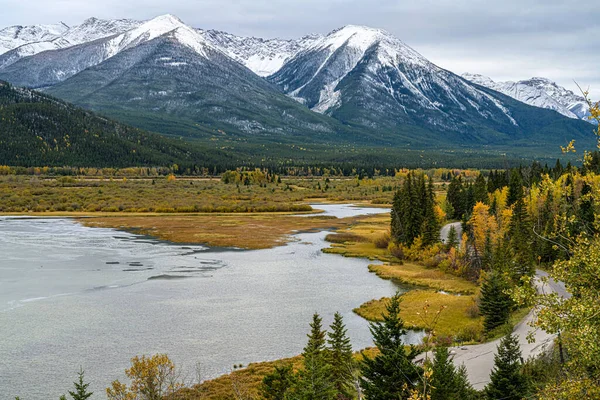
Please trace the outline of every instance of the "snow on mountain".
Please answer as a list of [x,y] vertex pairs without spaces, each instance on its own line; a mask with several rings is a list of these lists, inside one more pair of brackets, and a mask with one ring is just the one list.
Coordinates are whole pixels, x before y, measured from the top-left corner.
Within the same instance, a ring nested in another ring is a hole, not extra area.
[[306,48],[313,44],[317,40],[321,39],[321,35],[310,35],[294,40],[272,39],[265,39],[253,37],[243,37],[216,30],[202,30],[197,30],[213,45],[235,60],[244,65],[258,75],[265,77],[274,73],[282,67],[284,63]]
[[[0,73],[5,79],[22,86],[33,87],[44,87],[51,86],[68,78],[87,68],[97,65],[127,49],[152,40],[170,32],[173,38],[203,56],[206,47],[214,48],[200,33],[185,24],[175,16],[166,14],[140,24],[131,22],[135,27],[122,33],[74,46],[34,55],[11,63],[7,59],[15,51],[0,55]],[[90,36],[83,34],[73,35],[79,38]],[[82,29],[80,33],[90,31]]]
[[590,115],[589,110],[589,106],[582,95],[578,95],[567,89],[546,78],[536,77],[519,82],[527,85],[538,88],[567,108],[579,118],[587,120],[587,117]]
[[466,73],[461,76],[466,79],[472,82],[497,91],[527,104],[542,108],[550,109],[570,118],[588,120],[589,112],[589,107],[584,98],[575,94],[571,91],[546,78],[535,77],[527,80],[523,80],[516,82],[509,81],[503,82],[496,82],[488,77],[477,74]]
[[514,126],[518,125],[506,107],[497,99],[482,91],[450,72],[436,66],[410,47],[386,31],[362,26],[349,25],[336,30],[315,41],[285,64],[280,70],[268,78],[283,89],[285,93],[315,111],[375,127],[387,124],[387,128],[393,128],[401,123],[418,123],[461,130],[460,114],[468,111],[478,115],[476,118]]
[[[52,34],[47,34],[42,37],[38,37],[29,35],[26,38],[28,42],[17,46],[4,53],[0,58],[0,68],[5,67],[21,59],[44,51],[61,49],[107,37],[130,30],[140,25],[140,21],[126,19],[112,20],[102,20],[95,18],[89,18],[80,25],[69,28],[65,24],[61,25],[65,30],[54,29]],[[17,42],[13,40],[10,47],[14,46]],[[24,38],[19,42],[25,42]]]
[[58,38],[70,28],[62,22],[58,24],[46,25],[20,26],[12,26],[0,30],[0,54],[4,53],[25,44],[34,42],[49,41]]
[[104,20],[99,19],[93,17],[86,20],[81,24],[70,29],[60,37],[73,45],[74,45],[93,41],[99,39],[122,33],[140,26],[144,22],[130,19]]

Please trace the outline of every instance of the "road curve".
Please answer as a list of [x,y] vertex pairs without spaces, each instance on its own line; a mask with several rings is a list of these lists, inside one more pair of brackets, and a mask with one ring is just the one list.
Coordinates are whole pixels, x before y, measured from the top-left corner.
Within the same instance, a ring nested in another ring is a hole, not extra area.
[[443,226],[440,231],[440,239],[442,243],[446,243],[447,240],[449,235],[450,229],[452,227],[454,227],[456,231],[458,241],[460,242],[462,234],[462,226],[460,222],[453,222],[455,223],[450,223]]
[[[468,374],[469,380],[475,389],[480,390],[484,388],[489,382],[489,377],[494,365],[494,358],[500,339],[494,341],[477,345],[459,346],[450,348],[454,363],[457,367],[464,364]],[[518,324],[514,328],[513,332],[518,338],[522,353],[523,359],[536,356],[545,351],[552,345],[555,335],[551,335],[540,329],[534,329],[529,324],[535,320],[536,310],[534,309]],[[546,283],[542,282],[540,278],[549,276],[545,271],[537,270],[536,272],[535,283],[538,293],[550,293],[555,292],[568,299],[569,295],[562,283],[558,283],[550,279]],[[446,239],[450,226],[455,224],[454,222],[443,227],[440,235],[442,240]],[[527,340],[527,336],[531,331],[535,340],[532,344]],[[417,360],[423,360],[425,354],[418,356]]]

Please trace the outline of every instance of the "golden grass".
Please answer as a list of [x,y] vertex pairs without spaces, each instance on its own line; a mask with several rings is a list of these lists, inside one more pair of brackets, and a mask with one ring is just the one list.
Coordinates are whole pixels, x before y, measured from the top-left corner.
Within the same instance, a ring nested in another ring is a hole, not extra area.
[[331,254],[338,254],[347,257],[367,258],[371,260],[391,261],[395,260],[386,249],[378,248],[374,243],[375,239],[386,233],[389,229],[389,214],[385,213],[363,217],[353,223],[345,229],[338,230],[337,234],[327,238],[326,239],[334,243],[331,247],[324,249],[323,252]]
[[403,283],[420,286],[425,286],[433,289],[442,290],[449,293],[472,294],[476,292],[477,286],[471,282],[457,276],[445,273],[438,269],[428,269],[420,265],[409,263],[405,263],[402,265],[395,264],[375,265],[370,265],[369,270],[373,272],[383,279],[392,279]]
[[[272,372],[275,366],[292,364],[294,371],[301,369],[303,360],[302,356],[296,356],[296,357],[267,362],[251,363],[245,368],[236,370],[230,373],[211,380],[206,381],[191,388],[187,388],[180,391],[176,397],[179,400],[228,400],[236,398],[234,391],[234,387],[244,394],[247,399],[256,399],[260,398],[259,391],[264,376]],[[355,359],[360,362],[364,356],[371,358],[375,357],[378,353],[377,348],[373,347],[362,350],[354,354]]]
[[[428,290],[413,290],[401,295],[401,315],[407,329],[417,329],[432,330],[436,336],[452,336],[463,335],[472,331],[480,335],[483,330],[482,320],[480,317],[474,318],[469,317],[467,311],[474,301],[474,296],[459,296],[443,294]],[[370,321],[377,321],[381,320],[389,298],[383,298],[369,301],[354,310],[357,314]],[[439,316],[435,316],[439,311]]]
[[267,213],[263,214],[220,214],[125,216],[85,218],[78,220],[85,225],[92,227],[102,227],[122,229],[150,235],[163,240],[180,243],[199,243],[222,247],[235,247],[249,249],[257,249],[268,248],[283,244],[289,239],[289,235],[297,231],[317,229],[333,229],[344,226],[356,220],[356,218],[340,219],[322,216],[306,217],[295,217],[285,213]]
[[296,356],[296,357],[267,362],[251,363],[245,368],[233,371],[232,373],[202,383],[191,388],[182,389],[178,394],[177,399],[194,400],[198,399],[207,400],[228,400],[237,398],[234,389],[244,394],[244,398],[260,398],[259,393],[259,389],[264,376],[272,372],[276,365],[293,364],[295,371],[302,365],[302,356]]

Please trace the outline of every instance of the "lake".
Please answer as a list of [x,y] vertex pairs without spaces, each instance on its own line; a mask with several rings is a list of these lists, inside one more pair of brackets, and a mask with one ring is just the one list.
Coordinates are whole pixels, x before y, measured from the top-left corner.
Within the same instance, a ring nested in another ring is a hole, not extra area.
[[[134,355],[166,353],[186,372],[193,374],[197,363],[206,379],[231,371],[233,365],[289,357],[299,354],[304,346],[312,314],[318,311],[328,326],[337,310],[343,315],[355,350],[373,345],[367,322],[353,313],[352,309],[371,299],[392,295],[398,288],[393,282],[383,280],[367,271],[370,261],[321,253],[329,245],[324,239],[328,232],[300,233],[287,245],[265,250],[218,249],[169,243],[117,230],[85,227],[72,219],[20,218],[0,217],[0,399],[12,399],[19,394],[24,400],[56,399],[70,389],[81,365],[97,399],[105,398],[104,390],[113,379],[126,380],[124,370]],[[376,208],[358,208],[347,205],[313,205],[329,215],[340,217],[389,211]],[[407,340],[414,343],[420,341],[422,333],[409,333]]]

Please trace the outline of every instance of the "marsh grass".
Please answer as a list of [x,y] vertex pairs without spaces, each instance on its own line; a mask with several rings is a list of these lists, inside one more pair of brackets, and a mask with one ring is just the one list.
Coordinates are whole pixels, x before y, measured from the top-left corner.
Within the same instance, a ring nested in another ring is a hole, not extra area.
[[[407,328],[412,329],[426,330],[430,329],[429,322],[424,314],[424,307],[428,304],[429,312],[433,313],[442,310],[436,322],[434,336],[456,337],[461,330],[473,330],[477,332],[479,337],[483,330],[483,323],[481,317],[473,318],[468,316],[467,309],[472,301],[473,296],[460,296],[444,294],[429,290],[413,290],[401,295],[401,316]],[[370,321],[382,321],[382,315],[389,300],[387,297],[382,299],[369,301],[354,310],[360,316]]]
[[423,286],[451,293],[462,294],[472,294],[476,292],[477,286],[471,282],[451,274],[445,273],[438,269],[429,269],[421,265],[410,263],[405,263],[401,265],[396,264],[374,265],[370,265],[369,270],[373,272],[383,279],[392,279],[407,284],[419,286]]

